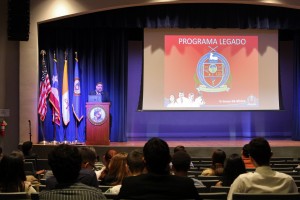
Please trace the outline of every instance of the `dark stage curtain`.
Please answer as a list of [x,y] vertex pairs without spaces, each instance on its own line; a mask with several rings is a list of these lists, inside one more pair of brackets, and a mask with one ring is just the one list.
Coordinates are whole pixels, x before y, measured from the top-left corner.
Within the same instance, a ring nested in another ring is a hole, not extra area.
[[[126,119],[127,77],[128,70],[127,61],[128,41],[133,40],[143,41],[143,28],[210,28],[271,29],[288,30],[292,33],[300,28],[300,11],[295,9],[249,5],[221,4],[176,4],[169,5],[150,6],[118,9],[74,17],[40,24],[39,29],[39,50],[45,49],[47,53],[46,58],[48,70],[51,79],[53,67],[53,53],[56,52],[58,72],[60,97],[61,99],[61,92],[65,50],[68,54],[69,86],[70,101],[72,103],[75,50],[78,54],[81,86],[81,105],[84,117],[88,92],[94,90],[96,82],[100,81],[104,82],[104,89],[109,92],[111,101],[111,141],[126,141]],[[85,142],[85,118],[76,126],[75,118],[71,111],[71,120],[68,126],[54,126],[52,122],[52,113],[49,105],[46,120],[39,127],[39,140],[43,139],[42,133],[45,133],[45,140],[52,141],[55,133],[58,141],[68,140],[73,141],[77,138],[80,142]],[[300,35],[297,31],[295,43],[295,51],[296,55],[295,66],[295,102],[299,102],[300,98],[299,85],[300,81],[299,62]],[[295,132],[294,139],[300,139],[299,132],[299,121],[300,111],[298,103],[295,103]]]

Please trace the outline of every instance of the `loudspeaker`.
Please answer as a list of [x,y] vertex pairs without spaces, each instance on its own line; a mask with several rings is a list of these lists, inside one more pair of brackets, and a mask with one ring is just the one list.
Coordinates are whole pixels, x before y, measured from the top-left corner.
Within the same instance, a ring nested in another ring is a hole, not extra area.
[[29,34],[30,14],[30,0],[8,0],[8,21],[7,30],[8,40],[23,41],[28,41],[29,39]]

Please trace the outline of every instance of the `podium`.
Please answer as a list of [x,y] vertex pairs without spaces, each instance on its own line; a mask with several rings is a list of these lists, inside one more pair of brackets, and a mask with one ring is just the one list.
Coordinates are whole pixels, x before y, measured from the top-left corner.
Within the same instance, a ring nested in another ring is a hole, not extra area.
[[109,145],[110,143],[109,137],[110,133],[110,113],[109,115],[110,103],[108,102],[87,102],[86,105],[86,115],[87,113],[86,122],[86,144],[89,145]]

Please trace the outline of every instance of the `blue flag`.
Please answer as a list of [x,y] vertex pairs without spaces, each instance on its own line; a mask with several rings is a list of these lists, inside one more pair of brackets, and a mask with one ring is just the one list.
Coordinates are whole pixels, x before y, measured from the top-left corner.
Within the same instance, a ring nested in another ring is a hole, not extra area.
[[75,58],[75,62],[74,79],[74,87],[73,98],[73,102],[72,106],[73,108],[73,112],[78,122],[80,122],[82,120],[83,116],[81,110],[80,98],[81,98],[80,82],[78,64],[78,60],[79,59]]

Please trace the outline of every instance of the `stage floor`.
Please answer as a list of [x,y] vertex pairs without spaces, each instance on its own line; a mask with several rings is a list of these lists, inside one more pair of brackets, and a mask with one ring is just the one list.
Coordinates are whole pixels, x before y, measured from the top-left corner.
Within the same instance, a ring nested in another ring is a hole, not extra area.
[[[221,149],[225,151],[228,156],[232,153],[241,153],[241,149],[244,144],[248,143],[251,139],[244,138],[242,139],[223,139],[217,138],[215,139],[208,139],[186,140],[187,141],[173,139],[169,140],[168,139],[164,139],[168,144],[172,153],[175,146],[181,145],[185,146],[189,154],[194,157],[210,157],[212,152],[216,149]],[[273,152],[273,157],[291,157],[296,159],[300,158],[300,141],[294,141],[290,139],[268,139],[270,145]],[[108,149],[115,149],[119,152],[128,152],[134,149],[142,149],[146,141],[147,140],[141,141],[114,142],[112,142],[108,145],[93,145],[97,152],[99,156],[104,154]],[[35,144],[33,147],[34,152],[38,153],[40,158],[47,158],[49,151],[57,145],[49,144]],[[87,146],[84,144],[77,144],[78,147],[83,146]]]
[[[200,139],[188,141],[179,140],[177,141],[173,139],[171,140],[165,139],[165,140],[171,148],[180,145],[182,145],[186,147],[241,147],[245,144],[249,142],[250,142],[251,139]],[[300,147],[300,141],[294,141],[290,139],[268,139],[269,142],[271,147],[287,147],[296,146]],[[146,141],[147,140],[144,141],[138,141],[116,142],[112,142],[111,141],[110,146],[133,147],[143,147]]]

